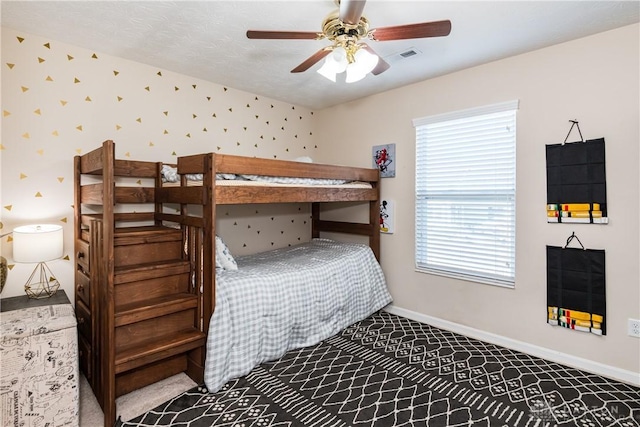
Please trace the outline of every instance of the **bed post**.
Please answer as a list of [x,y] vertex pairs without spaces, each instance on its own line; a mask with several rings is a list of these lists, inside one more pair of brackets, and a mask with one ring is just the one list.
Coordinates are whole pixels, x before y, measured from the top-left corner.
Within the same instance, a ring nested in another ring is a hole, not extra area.
[[203,231],[204,235],[203,244],[203,282],[205,285],[203,288],[203,323],[202,328],[205,333],[208,333],[209,321],[215,307],[215,265],[216,207],[215,184],[215,155],[212,153],[203,156],[204,162],[204,171],[203,184],[207,194],[205,198],[206,203],[203,207]]
[[319,224],[320,218],[320,203],[316,202],[311,203],[312,219],[312,228],[311,237],[314,238],[319,238],[320,236]]
[[102,373],[102,382],[104,401],[103,406],[105,425],[113,425],[116,420],[115,343],[115,327],[114,318],[115,314],[114,291],[114,243],[115,223],[114,219],[115,185],[114,169],[115,165],[115,146],[112,140],[108,140],[103,143],[103,164],[102,168],[103,180],[102,247],[102,263],[99,274],[102,275],[102,282],[98,289],[98,302],[100,309],[102,321],[102,330],[100,334]]
[[[371,228],[371,233],[369,237],[369,244],[378,262],[380,262],[380,218],[379,201],[379,197],[374,200],[369,202],[369,220]],[[375,189],[378,189],[377,185]],[[379,195],[379,189],[378,192]]]

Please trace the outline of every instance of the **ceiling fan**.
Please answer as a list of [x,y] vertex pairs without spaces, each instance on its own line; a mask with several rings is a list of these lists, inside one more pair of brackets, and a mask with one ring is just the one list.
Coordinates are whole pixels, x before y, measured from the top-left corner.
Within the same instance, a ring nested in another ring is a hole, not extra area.
[[356,60],[361,63],[366,63],[366,72],[353,73],[355,77],[350,81],[357,81],[369,72],[377,75],[387,70],[391,66],[375,53],[373,49],[361,40],[385,41],[445,36],[449,35],[451,28],[451,22],[446,20],[370,29],[368,19],[362,14],[367,0],[334,0],[339,9],[329,14],[322,23],[322,32],[292,31],[272,31],[248,30],[246,34],[249,39],[290,39],[329,40],[332,44],[319,50],[296,67],[290,71],[296,73],[305,71],[332,53],[332,58],[327,58],[324,68],[330,68],[329,72],[330,76],[319,70],[320,73],[335,81],[335,74],[347,70],[350,65],[355,65]]

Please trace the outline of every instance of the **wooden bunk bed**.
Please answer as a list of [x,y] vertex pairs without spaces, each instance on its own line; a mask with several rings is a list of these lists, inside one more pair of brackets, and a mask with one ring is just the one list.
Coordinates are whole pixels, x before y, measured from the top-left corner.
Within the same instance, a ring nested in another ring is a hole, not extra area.
[[[115,159],[114,141],[105,141],[101,147],[74,159],[75,273],[75,303],[78,322],[81,371],[85,374],[104,412],[104,426],[112,426],[116,420],[115,397],[184,371],[197,383],[203,382],[206,338],[210,319],[215,307],[215,231],[217,205],[307,202],[312,204],[311,237],[319,237],[321,232],[347,233],[366,236],[377,259],[380,255],[379,224],[379,175],[378,170],[245,157],[209,153],[177,158],[177,170],[181,177],[179,186],[164,186],[161,174],[163,163]],[[227,173],[290,177],[339,179],[369,183],[367,187],[311,186],[219,185],[215,175]],[[320,205],[327,202],[368,202],[369,218],[367,223],[327,221],[320,219]],[[202,183],[197,186],[188,185],[186,174],[202,174]]]

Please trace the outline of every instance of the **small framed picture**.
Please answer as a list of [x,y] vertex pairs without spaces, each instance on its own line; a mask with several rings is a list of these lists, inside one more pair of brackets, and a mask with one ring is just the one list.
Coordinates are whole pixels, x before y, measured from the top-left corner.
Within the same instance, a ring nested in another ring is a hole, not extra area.
[[393,234],[394,230],[394,208],[395,204],[393,200],[385,199],[380,201],[380,233]]
[[374,146],[372,150],[373,160],[373,167],[379,169],[381,178],[395,177],[396,166],[395,143],[389,144]]

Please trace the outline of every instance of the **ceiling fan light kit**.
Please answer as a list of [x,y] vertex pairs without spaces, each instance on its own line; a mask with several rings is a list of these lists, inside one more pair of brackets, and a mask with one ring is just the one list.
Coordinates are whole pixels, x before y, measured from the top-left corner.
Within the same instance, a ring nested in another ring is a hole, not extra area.
[[355,53],[351,62],[349,62],[347,52],[343,47],[340,46],[333,49],[331,53],[326,58],[322,66],[317,72],[331,81],[336,82],[336,75],[346,71],[346,83],[356,82],[362,79],[375,68],[380,58],[364,49],[359,48]]
[[247,30],[247,37],[251,39],[303,39],[328,40],[333,44],[319,50],[296,67],[291,72],[296,73],[305,71],[325,58],[322,66],[317,72],[331,81],[336,82],[336,75],[346,71],[346,82],[351,83],[361,80],[369,73],[377,75],[387,70],[391,66],[380,57],[368,44],[361,42],[362,39],[380,41],[447,36],[451,30],[451,22],[447,20],[388,27],[369,30],[369,20],[362,15],[366,0],[334,0],[340,8],[326,17],[322,25],[322,33],[294,31],[265,31]]

